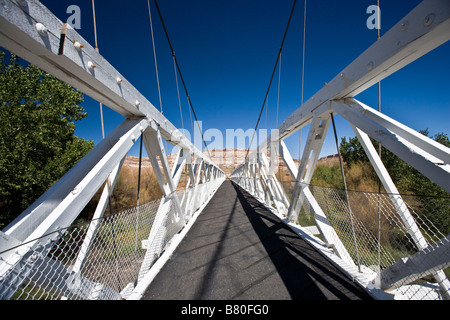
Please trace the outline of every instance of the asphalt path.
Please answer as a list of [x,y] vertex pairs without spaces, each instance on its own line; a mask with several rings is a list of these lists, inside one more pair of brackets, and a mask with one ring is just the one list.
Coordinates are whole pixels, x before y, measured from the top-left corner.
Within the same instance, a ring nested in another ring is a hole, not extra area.
[[277,300],[373,300],[366,292],[327,260],[310,245],[290,229],[248,193],[237,185],[227,180],[222,185],[210,201],[173,254],[152,282],[143,296],[142,300]]

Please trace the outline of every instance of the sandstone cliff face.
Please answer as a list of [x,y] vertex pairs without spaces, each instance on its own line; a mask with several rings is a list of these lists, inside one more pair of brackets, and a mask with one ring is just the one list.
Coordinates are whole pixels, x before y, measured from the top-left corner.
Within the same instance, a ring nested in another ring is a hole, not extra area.
[[[226,173],[227,177],[233,172],[235,168],[243,162],[247,153],[247,149],[215,149],[209,151],[211,156],[211,160],[215,163]],[[139,165],[139,157],[127,156],[123,166],[137,169]],[[337,153],[336,155],[332,155],[319,159],[319,164],[332,165],[339,161]],[[284,178],[290,176],[284,163],[279,156],[278,163],[279,169]],[[151,168],[151,164],[148,157],[142,157],[142,168]],[[176,159],[176,153],[168,155],[169,166],[172,167]],[[294,158],[294,161],[298,167],[300,161]],[[204,154],[208,156],[208,152],[204,150]],[[270,158],[270,152],[267,157]]]

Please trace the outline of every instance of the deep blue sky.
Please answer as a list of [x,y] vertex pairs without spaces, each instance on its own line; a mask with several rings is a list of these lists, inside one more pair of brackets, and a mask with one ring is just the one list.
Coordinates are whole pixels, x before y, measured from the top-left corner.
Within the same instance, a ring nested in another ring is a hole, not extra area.
[[[226,129],[249,129],[255,127],[293,2],[293,0],[159,0],[159,4],[196,113],[204,129],[217,128],[225,134]],[[376,30],[370,30],[365,26],[369,15],[365,12],[369,5],[376,4],[376,0],[308,0],[307,13],[304,102],[357,57],[376,40]],[[439,132],[449,133],[450,105],[450,44],[447,43],[386,79],[382,83],[382,112],[416,130],[428,128],[431,134]],[[96,0],[96,9],[99,52],[159,110],[159,102],[147,4],[147,0],[114,1]],[[298,0],[283,52],[281,74],[279,124],[300,106],[301,96],[303,17],[304,0]],[[164,115],[176,126],[181,128],[181,124],[172,57],[153,0],[151,6]],[[66,13],[68,5],[77,4],[81,10],[81,29],[77,31],[93,46],[94,37],[91,0],[42,0],[44,4],[63,22],[71,15]],[[381,1],[381,35],[385,33],[421,1],[415,0]],[[101,140],[99,104],[86,96],[84,106],[90,116],[77,123],[77,135],[97,143]],[[268,111],[263,113],[259,128],[275,128],[278,74],[276,74],[269,96]],[[124,118],[104,106],[105,128],[106,134],[115,128]],[[377,88],[375,86],[355,97],[373,108],[377,108]],[[336,117],[338,136],[355,136],[350,127],[341,117]],[[337,153],[333,133],[330,129],[321,156]],[[187,100],[179,81],[185,128],[191,129]],[[292,155],[298,157],[298,132],[285,140]],[[303,128],[302,136],[305,141],[308,128]],[[138,155],[136,146],[129,154]]]

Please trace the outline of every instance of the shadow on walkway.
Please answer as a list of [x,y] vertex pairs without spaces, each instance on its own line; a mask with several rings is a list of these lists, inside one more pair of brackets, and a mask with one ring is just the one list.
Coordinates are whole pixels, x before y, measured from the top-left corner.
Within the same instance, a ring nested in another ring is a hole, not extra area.
[[147,289],[142,299],[227,300],[349,300],[372,299],[365,291],[349,279],[310,245],[296,234],[247,192],[230,181],[225,181],[205,208],[183,240]]
[[240,202],[247,216],[273,264],[281,278],[292,299],[312,299],[316,300],[327,299],[372,299],[364,290],[350,280],[319,253],[313,247],[303,240],[250,194],[239,186],[233,183]]

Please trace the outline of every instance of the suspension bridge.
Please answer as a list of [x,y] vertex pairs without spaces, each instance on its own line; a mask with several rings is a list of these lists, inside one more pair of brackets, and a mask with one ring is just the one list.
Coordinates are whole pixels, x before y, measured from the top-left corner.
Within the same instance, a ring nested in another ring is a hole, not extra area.
[[[374,139],[445,190],[450,191],[450,149],[355,99],[358,94],[446,42],[450,39],[450,3],[445,0],[424,0],[282,122],[278,129],[254,150],[249,150],[245,159],[229,177],[209,157],[207,150],[199,150],[118,71],[73,29],[69,28],[37,0],[3,0],[0,4],[0,45],[124,116],[125,120],[33,204],[0,232],[0,299],[81,299],[85,300],[188,299],[364,299],[444,300],[450,297],[450,285],[446,273],[450,264],[449,235],[427,217],[449,213],[441,208],[424,209],[423,200],[413,196],[400,195],[370,139]],[[312,186],[310,182],[322,147],[330,126],[334,127],[334,115],[339,115],[349,122],[387,193],[359,192]],[[142,141],[163,195],[161,199],[138,205],[134,208],[106,216],[105,211],[127,153],[138,140]],[[309,130],[301,161],[297,167],[283,140],[309,124]],[[93,219],[85,227],[73,227],[72,223],[98,190],[102,192]],[[278,157],[284,162],[294,182],[287,185],[275,176]],[[179,148],[174,164],[169,165],[165,142]],[[180,189],[179,184],[183,171],[188,175],[188,183]],[[300,222],[300,217],[309,217],[310,223]]]

